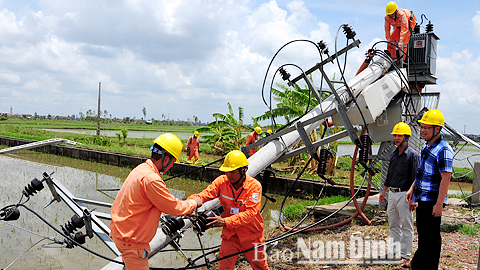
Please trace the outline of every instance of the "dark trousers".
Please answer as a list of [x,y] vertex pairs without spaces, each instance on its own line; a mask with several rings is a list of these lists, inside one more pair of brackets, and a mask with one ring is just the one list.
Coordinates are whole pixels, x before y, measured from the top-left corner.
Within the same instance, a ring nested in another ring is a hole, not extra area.
[[441,251],[441,245],[442,243],[440,231],[441,217],[436,217],[432,215],[433,207],[437,202],[428,202],[420,201],[416,210],[416,222],[418,237],[418,248],[414,255],[413,259],[411,261],[412,265],[412,269],[423,269],[427,270],[434,269],[438,269],[439,260]]

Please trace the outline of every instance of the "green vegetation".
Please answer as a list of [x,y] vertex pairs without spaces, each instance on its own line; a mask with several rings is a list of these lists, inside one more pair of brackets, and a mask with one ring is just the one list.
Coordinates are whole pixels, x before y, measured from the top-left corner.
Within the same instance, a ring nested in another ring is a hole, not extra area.
[[457,230],[463,234],[470,236],[476,236],[478,233],[478,226],[472,226],[465,224],[461,224],[462,226]]
[[[291,220],[295,220],[300,218],[306,215],[308,211],[305,207],[312,206],[313,206],[315,202],[314,200],[306,200],[304,201],[297,202],[295,203],[290,205],[284,206],[282,214],[286,219]],[[349,198],[339,195],[335,196],[323,198],[322,198],[318,201],[317,205],[326,205],[335,203],[340,202],[347,201]]]
[[213,114],[215,121],[210,123],[205,127],[201,127],[196,130],[202,133],[212,133],[212,135],[202,135],[206,143],[213,147],[216,153],[223,155],[234,149],[239,149],[244,143],[246,139],[242,134],[243,131],[252,131],[252,129],[244,125],[243,124],[244,111],[242,107],[238,107],[238,118],[236,118],[232,107],[230,103],[227,103],[230,112],[226,114],[216,113]]
[[458,178],[460,181],[469,183],[473,183],[473,179],[474,175],[473,169],[469,168],[454,168],[454,170],[452,176],[452,182],[453,180]]
[[[94,121],[67,120],[47,119],[37,119],[33,118],[29,119],[17,118],[9,118],[0,124],[13,125],[20,127],[26,127],[38,129],[73,129],[96,130],[98,124]],[[145,123],[137,122],[108,122],[102,121],[101,126],[101,130],[117,130],[126,129],[130,131],[144,131],[164,133],[165,132],[192,132],[199,126],[187,125],[167,125],[169,124],[162,125],[158,123],[155,125],[146,125]]]
[[458,223],[456,224],[446,224],[442,225],[442,231],[447,232],[455,232],[457,231],[463,234],[470,236],[475,236],[478,234],[479,226],[477,225],[470,225],[462,223]]
[[[465,195],[459,194],[449,194],[448,196],[449,198],[453,198],[464,199],[464,196],[467,197],[471,195],[472,193],[467,191],[467,192],[462,193]],[[470,200],[472,199],[470,198],[469,198]]]

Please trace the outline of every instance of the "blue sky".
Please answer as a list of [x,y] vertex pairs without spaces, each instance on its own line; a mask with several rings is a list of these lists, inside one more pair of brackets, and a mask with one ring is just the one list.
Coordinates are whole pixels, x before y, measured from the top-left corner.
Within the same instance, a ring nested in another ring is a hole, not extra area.
[[[376,41],[385,39],[383,27],[386,1],[363,0],[349,1],[185,1],[181,0],[169,1],[90,1],[49,0],[35,1],[5,1],[0,1],[0,112],[8,112],[12,105],[14,113],[69,115],[97,109],[98,82],[102,82],[102,109],[117,117],[143,118],[142,107],[147,108],[147,118],[161,119],[162,115],[184,120],[196,116],[203,122],[212,121],[214,112],[227,113],[227,101],[235,108],[244,107],[246,123],[251,123],[251,117],[261,115],[266,109],[261,97],[262,84],[268,64],[277,50],[287,42],[296,39],[323,40],[327,42],[330,52],[334,52],[334,39],[339,25],[346,23],[353,27],[362,43],[360,48],[351,50],[348,55],[346,78],[351,79],[362,62],[366,50]],[[399,7],[413,10],[418,20],[423,13],[434,25],[434,31],[438,37],[437,86],[427,86],[427,92],[441,92],[440,109],[445,115],[446,121],[462,132],[480,134],[480,77],[478,73],[480,65],[480,3],[476,1],[426,1],[397,1]],[[319,61],[315,51],[307,44],[295,44],[283,50],[274,63],[275,67],[287,63],[293,63],[307,69]],[[335,64],[326,69],[332,76],[337,71]],[[339,40],[339,49],[346,43],[343,35]]]

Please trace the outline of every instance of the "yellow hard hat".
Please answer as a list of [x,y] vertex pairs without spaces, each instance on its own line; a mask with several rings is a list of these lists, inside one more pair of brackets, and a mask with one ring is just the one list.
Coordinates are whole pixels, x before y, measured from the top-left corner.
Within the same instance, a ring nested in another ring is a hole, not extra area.
[[226,155],[223,165],[221,166],[219,170],[225,172],[229,172],[248,165],[249,164],[247,159],[244,153],[238,150],[233,150]]
[[177,136],[171,133],[164,133],[156,138],[153,142],[159,145],[174,157],[176,158],[177,162],[179,162],[178,160],[180,155],[183,148],[183,144]]
[[444,115],[437,109],[432,109],[428,111],[422,116],[422,119],[418,121],[420,123],[437,126],[444,126]]
[[411,136],[411,129],[407,124],[403,122],[399,122],[399,123],[395,125],[393,129],[391,134],[394,135],[407,135]]
[[194,136],[197,137],[199,136],[199,132],[198,131],[194,131]]
[[398,8],[398,5],[393,1],[391,1],[387,4],[386,9],[386,14],[389,15],[393,14]]
[[270,129],[266,131],[268,132],[266,133],[272,134],[274,132]]
[[254,128],[254,129],[257,134],[261,134],[262,133],[262,129],[258,126]]

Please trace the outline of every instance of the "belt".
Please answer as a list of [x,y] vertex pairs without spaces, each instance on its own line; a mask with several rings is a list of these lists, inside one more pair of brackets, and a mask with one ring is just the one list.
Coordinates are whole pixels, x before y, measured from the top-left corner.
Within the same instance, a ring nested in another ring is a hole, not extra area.
[[390,191],[395,193],[398,192],[404,192],[408,191],[408,189],[400,188],[398,188],[390,187]]

